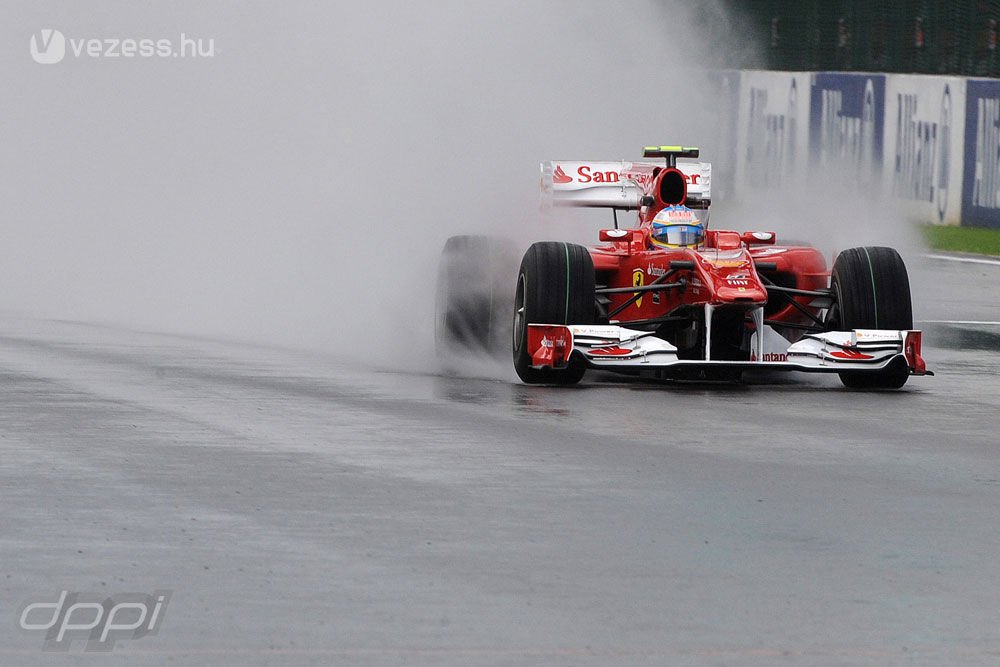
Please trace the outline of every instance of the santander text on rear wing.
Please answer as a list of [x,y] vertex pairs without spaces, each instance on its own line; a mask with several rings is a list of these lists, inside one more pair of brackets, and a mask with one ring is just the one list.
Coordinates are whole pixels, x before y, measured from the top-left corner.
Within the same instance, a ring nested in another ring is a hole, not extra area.
[[[543,205],[548,206],[599,207],[627,210],[640,208],[645,186],[655,177],[657,170],[663,169],[663,162],[588,161],[554,160],[541,163],[541,186]],[[711,201],[711,163],[687,159],[677,159],[676,166],[684,175],[687,186],[687,204],[694,208],[707,208]]]

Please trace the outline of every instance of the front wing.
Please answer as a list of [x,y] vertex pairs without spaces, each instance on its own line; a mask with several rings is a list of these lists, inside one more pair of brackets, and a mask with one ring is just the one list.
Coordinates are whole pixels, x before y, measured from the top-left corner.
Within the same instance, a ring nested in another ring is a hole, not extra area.
[[535,368],[559,368],[567,365],[573,355],[583,358],[590,367],[625,372],[657,371],[672,368],[712,368],[793,370],[811,372],[880,371],[902,358],[913,375],[932,375],[921,356],[922,332],[913,330],[876,330],[864,329],[807,334],[799,342],[788,344],[783,351],[764,351],[763,341],[756,348],[751,361],[726,361],[678,358],[677,347],[651,333],[613,325],[558,325],[528,324],[528,347]]

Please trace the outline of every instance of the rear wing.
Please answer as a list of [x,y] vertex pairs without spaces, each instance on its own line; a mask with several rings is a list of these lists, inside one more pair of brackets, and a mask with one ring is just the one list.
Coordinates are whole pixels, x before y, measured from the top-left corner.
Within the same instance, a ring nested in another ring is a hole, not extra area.
[[[662,161],[641,161],[637,162],[617,161],[579,161],[555,160],[541,163],[541,186],[543,206],[601,207],[627,210],[640,209],[644,188],[664,166]],[[708,208],[711,202],[711,163],[688,159],[676,159],[676,166],[684,175],[687,186],[687,205],[692,208]]]

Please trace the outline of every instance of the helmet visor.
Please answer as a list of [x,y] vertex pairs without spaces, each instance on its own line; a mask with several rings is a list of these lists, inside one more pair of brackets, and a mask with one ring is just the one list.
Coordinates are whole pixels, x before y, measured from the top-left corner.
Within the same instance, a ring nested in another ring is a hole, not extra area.
[[654,229],[655,239],[663,244],[676,247],[683,246],[695,246],[701,243],[704,235],[704,229],[699,225],[657,225]]

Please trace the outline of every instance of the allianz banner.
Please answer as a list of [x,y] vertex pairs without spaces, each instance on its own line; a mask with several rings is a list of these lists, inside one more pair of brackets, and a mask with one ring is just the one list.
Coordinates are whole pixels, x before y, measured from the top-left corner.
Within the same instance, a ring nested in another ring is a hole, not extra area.
[[713,196],[720,200],[728,198],[735,192],[738,138],[738,112],[741,72],[736,70],[708,71],[706,81],[711,97],[717,104],[709,105],[703,110],[701,127],[705,127],[705,134],[695,142],[703,148],[701,159],[713,162]]
[[893,196],[915,221],[955,225],[960,224],[962,215],[960,184],[962,184],[966,80],[956,77],[917,75],[891,75],[886,81],[885,153],[883,164],[883,183],[885,191]]
[[1000,228],[1000,80],[969,80],[967,84],[967,101],[965,119],[965,158],[962,194],[963,208],[963,223],[967,225]]
[[810,154],[813,165],[854,169],[863,180],[872,182],[883,169],[883,137],[886,107],[885,102],[886,76],[882,74],[815,73],[812,78],[809,122]]
[[809,72],[742,71],[738,95],[736,172],[735,177],[738,187],[755,190],[779,185],[791,175],[801,173],[805,167],[808,146]]

